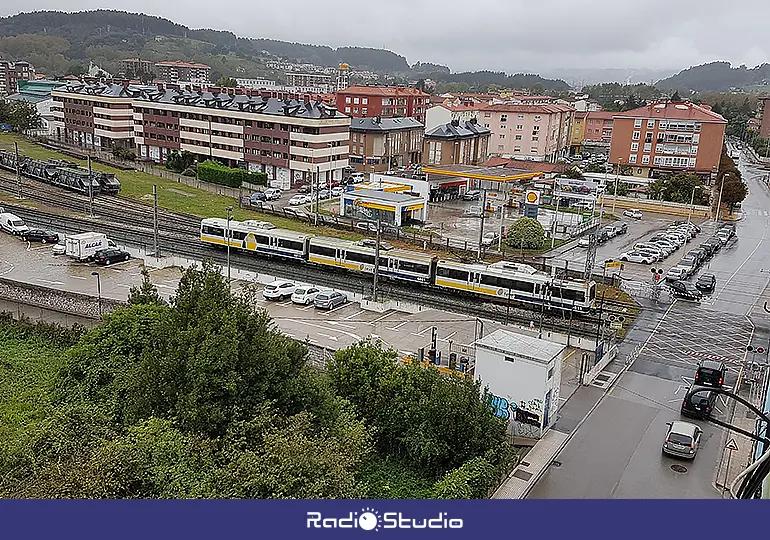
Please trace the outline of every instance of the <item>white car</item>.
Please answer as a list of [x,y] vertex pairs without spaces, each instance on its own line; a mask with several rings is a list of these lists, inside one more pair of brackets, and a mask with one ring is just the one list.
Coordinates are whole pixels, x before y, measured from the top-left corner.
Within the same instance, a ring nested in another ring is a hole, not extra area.
[[686,243],[686,240],[682,235],[673,233],[666,233],[665,235],[665,239],[669,240],[675,243],[680,247]]
[[55,245],[54,245],[52,249],[52,254],[55,256],[60,255],[64,255],[66,252],[66,245],[63,243],[59,243]]
[[584,236],[579,239],[578,244],[579,247],[583,247],[588,248],[590,245],[590,239],[588,236]]
[[644,243],[638,243],[633,246],[633,251],[638,251],[644,254],[648,254],[655,257],[656,261],[662,260],[668,255],[658,247],[642,242]]
[[644,254],[638,251],[632,251],[623,253],[619,256],[619,260],[626,262],[632,262],[646,264],[650,264],[655,261],[653,256]]
[[643,215],[641,211],[637,209],[628,209],[623,212],[623,216],[630,217],[636,219],[640,219],[644,216]]
[[270,300],[279,300],[291,297],[296,289],[296,284],[290,281],[278,280],[266,285],[263,291],[263,298]]
[[344,191],[344,188],[340,186],[336,186],[338,187],[333,187],[331,190],[331,196],[334,197],[341,197]]
[[280,199],[280,198],[282,194],[281,190],[277,188],[270,188],[264,191],[264,193],[265,198],[269,201],[276,200]]
[[682,267],[674,266],[668,270],[665,276],[665,280],[670,282],[682,280],[686,279],[688,276],[688,270]]
[[482,246],[488,247],[493,245],[497,240],[498,242],[499,237],[498,233],[494,232],[488,232],[483,235],[481,242]]
[[294,291],[294,292],[291,296],[291,300],[293,304],[308,305],[313,304],[316,296],[321,292],[319,288],[311,286],[298,286]]
[[588,201],[581,201],[572,205],[572,208],[580,209],[585,210],[590,210],[594,208],[594,204]]
[[364,173],[353,173],[350,178],[352,179],[353,183],[357,184],[365,181],[366,177]]
[[290,206],[296,206],[306,204],[308,204],[312,201],[308,195],[299,194],[292,197],[288,202]]

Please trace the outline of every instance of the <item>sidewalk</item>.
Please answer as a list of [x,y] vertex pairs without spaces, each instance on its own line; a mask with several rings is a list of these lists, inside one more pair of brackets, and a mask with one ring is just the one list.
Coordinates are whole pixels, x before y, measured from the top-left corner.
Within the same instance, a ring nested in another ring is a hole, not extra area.
[[492,499],[522,499],[539,479],[561,449],[569,435],[551,428],[530,450],[519,464],[493,495]]

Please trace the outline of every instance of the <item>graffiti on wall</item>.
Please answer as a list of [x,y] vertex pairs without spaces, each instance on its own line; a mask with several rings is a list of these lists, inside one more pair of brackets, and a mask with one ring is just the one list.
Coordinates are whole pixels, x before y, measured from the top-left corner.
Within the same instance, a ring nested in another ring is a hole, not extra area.
[[503,419],[512,421],[514,434],[518,436],[535,437],[540,437],[540,428],[543,417],[543,401],[539,399],[521,400],[518,403],[512,400],[494,394],[488,393],[487,398],[489,405],[497,417]]

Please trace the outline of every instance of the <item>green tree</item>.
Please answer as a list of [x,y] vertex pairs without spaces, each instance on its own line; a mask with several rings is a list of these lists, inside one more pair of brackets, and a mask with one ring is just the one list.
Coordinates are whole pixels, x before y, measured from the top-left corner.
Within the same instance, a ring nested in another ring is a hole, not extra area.
[[237,86],[237,82],[234,78],[228,77],[221,77],[216,81],[216,85],[218,86],[225,87],[233,87],[233,88]]
[[151,304],[162,305],[166,303],[160,296],[156,288],[152,283],[150,279],[149,269],[143,265],[141,272],[142,277],[143,275],[142,284],[138,287],[134,286],[129,290],[128,303],[130,305],[142,305]]
[[719,178],[715,186],[715,191],[717,198],[714,202],[719,202],[718,195],[721,191],[721,204],[726,205],[731,213],[737,203],[743,202],[748,194],[748,186],[741,180],[740,176],[735,175],[730,173],[726,173]]
[[663,200],[670,202],[684,203],[689,204],[692,199],[694,204],[699,205],[708,204],[710,196],[708,190],[704,189],[704,185],[701,179],[696,175],[685,173],[680,173],[669,177],[663,180],[661,185],[655,186],[655,190],[661,194]]
[[465,499],[486,498],[489,490],[493,487],[499,479],[497,475],[497,469],[483,457],[476,457],[465,463],[460,467],[450,471],[439,481],[433,487],[433,497],[439,499]]
[[567,178],[574,179],[584,179],[583,175],[580,170],[576,167],[572,167],[567,170],[562,176]]
[[2,101],[0,104],[0,123],[6,123],[11,125],[15,131],[22,133],[39,129],[42,127],[42,120],[35,105],[22,101]]
[[508,230],[506,234],[506,242],[511,246],[515,248],[528,249],[539,249],[543,247],[545,240],[545,232],[542,226],[537,219],[522,217],[517,220]]
[[630,192],[630,185],[625,182],[619,182],[615,183],[611,183],[607,189],[609,194],[614,195],[623,196],[627,196]]
[[590,164],[586,167],[585,172],[590,173],[604,173],[606,168],[602,165],[594,163],[593,163],[591,164]]

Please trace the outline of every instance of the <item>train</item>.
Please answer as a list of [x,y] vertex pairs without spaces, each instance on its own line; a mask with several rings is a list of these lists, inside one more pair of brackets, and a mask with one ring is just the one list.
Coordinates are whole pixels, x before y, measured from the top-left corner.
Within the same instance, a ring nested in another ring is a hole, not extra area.
[[[50,160],[46,161],[38,160],[19,154],[18,170],[22,176],[83,194],[100,195],[98,194],[113,195],[120,191],[121,184],[114,174],[97,171],[89,171],[76,163],[64,160]],[[0,168],[16,173],[17,168],[16,153],[0,150]]]
[[[525,264],[503,261],[488,264],[478,263],[471,264],[441,259],[433,254],[397,249],[380,241],[378,276],[383,279],[432,288],[499,303],[512,303],[566,311],[589,312],[596,307],[596,282],[558,278]],[[268,222],[231,221],[229,223],[229,244],[231,248],[264,257],[275,258],[331,269],[338,269],[364,275],[373,275],[377,257],[376,241],[371,239],[353,241],[309,234],[277,228]],[[206,218],[201,221],[199,241],[213,246],[228,247],[228,220],[220,218]]]

